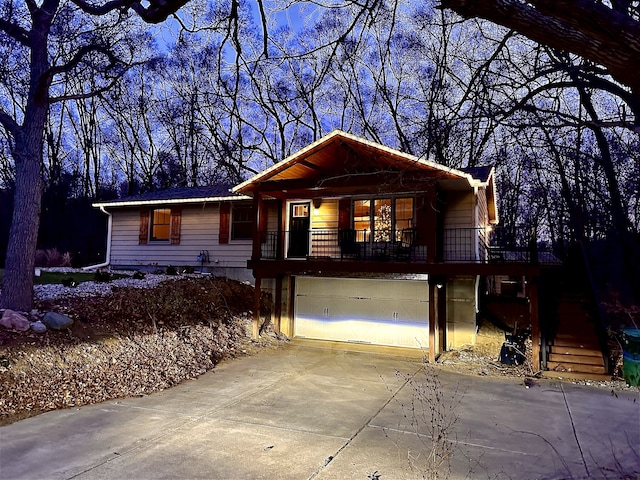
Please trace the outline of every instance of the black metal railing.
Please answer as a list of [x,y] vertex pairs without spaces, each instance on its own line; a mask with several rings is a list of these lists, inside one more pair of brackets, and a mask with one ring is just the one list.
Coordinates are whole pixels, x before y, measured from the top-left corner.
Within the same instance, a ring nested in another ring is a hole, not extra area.
[[[427,261],[427,246],[420,242],[415,229],[406,229],[394,231],[386,230],[379,230],[372,234],[369,230],[311,229],[306,236],[295,235],[296,240],[305,239],[307,244],[302,250],[308,252],[302,257],[309,259],[329,259],[367,261]],[[551,254],[540,255],[535,239],[528,229],[476,228],[449,228],[443,230],[442,237],[437,245],[434,260],[438,262],[462,262],[485,263],[499,262],[538,263],[554,263]],[[267,231],[261,233],[261,258],[270,259],[282,258],[291,258],[288,242],[291,238],[288,232]],[[285,248],[278,247],[280,242],[284,242]]]

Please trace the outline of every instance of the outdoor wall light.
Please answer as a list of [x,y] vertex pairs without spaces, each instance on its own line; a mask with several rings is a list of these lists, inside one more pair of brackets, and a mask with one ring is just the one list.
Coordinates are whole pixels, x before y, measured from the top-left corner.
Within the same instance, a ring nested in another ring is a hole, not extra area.
[[319,209],[322,204],[322,198],[314,198],[313,201],[313,205],[315,209]]

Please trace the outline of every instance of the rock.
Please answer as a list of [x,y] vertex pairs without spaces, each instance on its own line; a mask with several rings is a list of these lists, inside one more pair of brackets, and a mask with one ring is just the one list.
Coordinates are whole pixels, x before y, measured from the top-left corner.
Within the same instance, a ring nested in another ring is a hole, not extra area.
[[22,331],[20,332],[27,331],[30,327],[30,322],[21,314],[17,312],[7,309],[2,316],[0,320],[0,325],[7,329],[11,330]]
[[47,312],[43,319],[43,323],[48,327],[57,330],[61,330],[65,329],[69,327],[73,324],[73,320],[65,315],[54,312]]
[[47,329],[46,325],[44,324],[40,321],[36,321],[31,324],[31,328],[34,332],[39,333],[45,333]]

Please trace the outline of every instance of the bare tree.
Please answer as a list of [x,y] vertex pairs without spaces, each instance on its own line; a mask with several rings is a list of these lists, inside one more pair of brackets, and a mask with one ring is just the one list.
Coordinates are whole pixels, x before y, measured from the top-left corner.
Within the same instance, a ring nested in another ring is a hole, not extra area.
[[[20,78],[10,78],[3,74],[3,94],[14,89],[12,100],[0,104],[0,123],[9,134],[11,152],[15,166],[15,198],[0,306],[21,310],[30,310],[33,300],[33,273],[43,182],[41,173],[45,127],[51,103],[66,99],[87,97],[107,88],[119,77],[135,51],[135,45],[127,41],[126,28],[132,25],[130,11],[146,22],[160,22],[184,4],[187,0],[115,0],[100,2],[86,2],[82,0],[44,0],[38,3],[33,0],[4,1],[0,9],[0,42],[3,50],[13,52],[3,69]],[[98,81],[98,90],[87,91],[83,82],[89,75]],[[59,93],[61,83],[76,87]],[[113,35],[119,29],[120,35]]]
[[514,30],[541,44],[574,53],[606,67],[611,76],[621,83],[630,87],[636,94],[640,94],[640,70],[629,66],[640,64],[640,7],[636,1],[628,0],[566,0],[562,1],[532,0],[526,2],[519,0],[441,0],[442,7],[451,9],[464,17],[477,17],[486,19]]

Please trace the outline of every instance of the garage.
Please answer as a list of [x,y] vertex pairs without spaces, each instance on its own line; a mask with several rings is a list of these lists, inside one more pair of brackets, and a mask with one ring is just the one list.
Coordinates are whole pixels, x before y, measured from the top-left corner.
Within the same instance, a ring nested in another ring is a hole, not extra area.
[[296,277],[295,288],[294,321],[294,336],[313,339],[426,349],[428,348],[429,329],[428,324],[428,285],[426,280],[371,279],[349,278],[305,277]]

